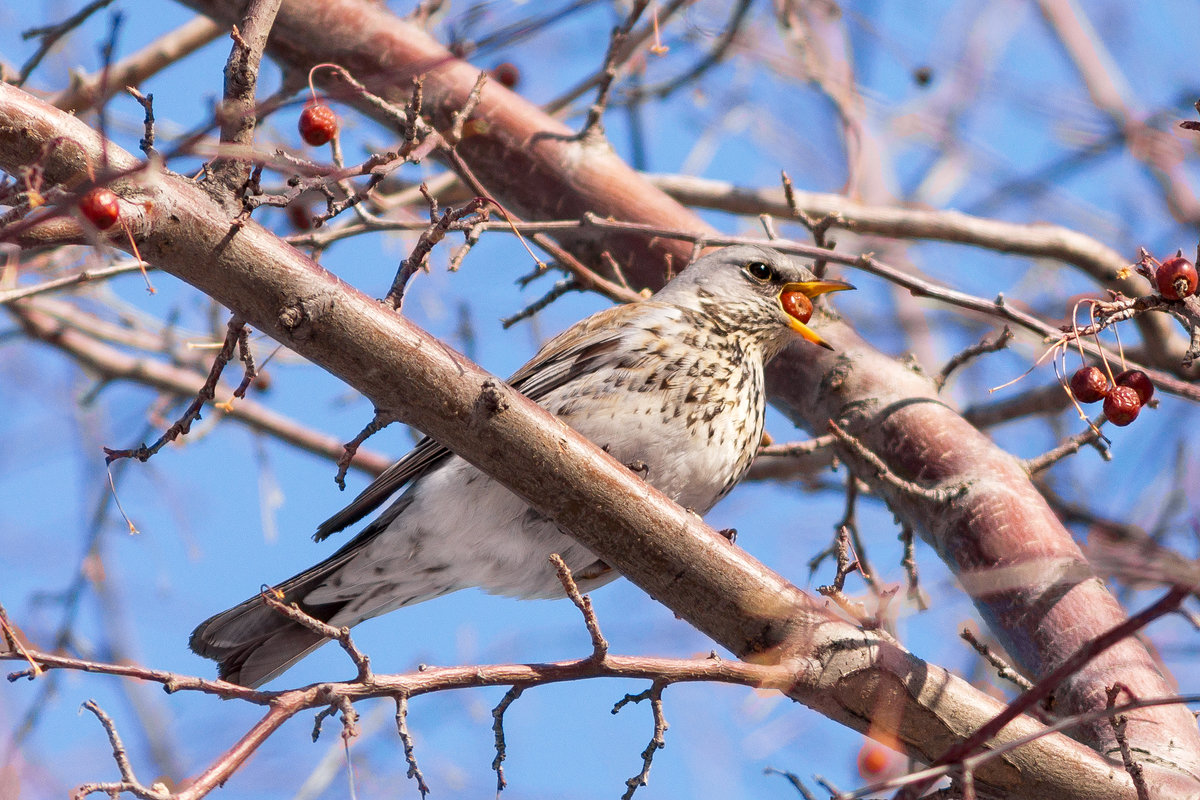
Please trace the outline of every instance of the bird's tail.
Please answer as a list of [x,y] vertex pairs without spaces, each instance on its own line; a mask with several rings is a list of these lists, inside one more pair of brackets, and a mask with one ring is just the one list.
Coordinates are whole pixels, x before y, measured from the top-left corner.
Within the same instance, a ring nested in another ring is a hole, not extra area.
[[[202,622],[193,632],[188,644],[196,654],[218,661],[220,679],[254,688],[274,678],[328,640],[268,606],[260,596],[255,596]],[[327,603],[307,603],[302,600],[346,564],[345,553],[340,551],[330,558],[274,587],[285,604],[297,603],[302,612],[327,623],[348,604],[345,600]]]

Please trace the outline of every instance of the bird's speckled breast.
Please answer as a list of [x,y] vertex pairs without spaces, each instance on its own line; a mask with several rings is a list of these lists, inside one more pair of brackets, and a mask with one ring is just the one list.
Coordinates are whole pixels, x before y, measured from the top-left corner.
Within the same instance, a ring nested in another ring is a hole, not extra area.
[[747,338],[718,328],[710,317],[685,309],[672,309],[655,320],[629,329],[623,343],[585,376],[548,396],[543,405],[625,464],[646,464],[645,479],[681,504],[703,514],[735,485],[751,463],[764,429],[764,384],[760,355],[750,352],[759,345]]

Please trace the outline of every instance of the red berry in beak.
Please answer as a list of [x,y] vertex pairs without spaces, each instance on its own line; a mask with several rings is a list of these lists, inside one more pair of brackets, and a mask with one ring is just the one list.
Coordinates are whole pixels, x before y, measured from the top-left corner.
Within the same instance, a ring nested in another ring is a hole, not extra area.
[[798,291],[784,291],[781,296],[781,303],[786,313],[806,324],[811,318],[813,313],[813,304],[809,297]]

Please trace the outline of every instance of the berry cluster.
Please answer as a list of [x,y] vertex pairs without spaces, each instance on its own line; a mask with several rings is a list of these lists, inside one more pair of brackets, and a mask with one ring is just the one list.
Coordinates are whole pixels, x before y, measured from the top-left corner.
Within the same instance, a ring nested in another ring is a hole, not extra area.
[[1136,419],[1141,409],[1152,397],[1155,387],[1146,372],[1135,369],[1128,369],[1116,375],[1111,383],[1103,370],[1095,366],[1085,366],[1077,370],[1070,379],[1070,392],[1080,403],[1092,403],[1103,400],[1103,411],[1108,420],[1116,426],[1127,426]]

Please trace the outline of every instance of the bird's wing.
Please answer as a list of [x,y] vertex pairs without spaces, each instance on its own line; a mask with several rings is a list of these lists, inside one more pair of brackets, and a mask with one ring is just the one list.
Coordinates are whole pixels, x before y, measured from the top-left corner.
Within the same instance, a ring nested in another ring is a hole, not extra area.
[[314,541],[320,541],[360,520],[380,506],[393,494],[406,484],[439,463],[450,455],[450,451],[429,437],[423,437],[413,449],[383,472],[347,506],[321,524],[313,536]]
[[547,342],[531,360],[510,377],[508,383],[534,401],[539,402],[552,392],[577,376],[599,366],[598,362],[617,349],[630,321],[647,309],[648,303],[641,302],[607,308],[581,321]]
[[[586,372],[595,366],[596,362],[617,347],[627,322],[644,308],[643,302],[606,309],[583,320],[547,342],[538,353],[508,380],[511,385],[536,402],[578,375]],[[313,539],[320,541],[367,516],[407,483],[417,478],[440,463],[452,453],[448,449],[426,436],[408,453],[382,473],[346,507],[320,525]]]

